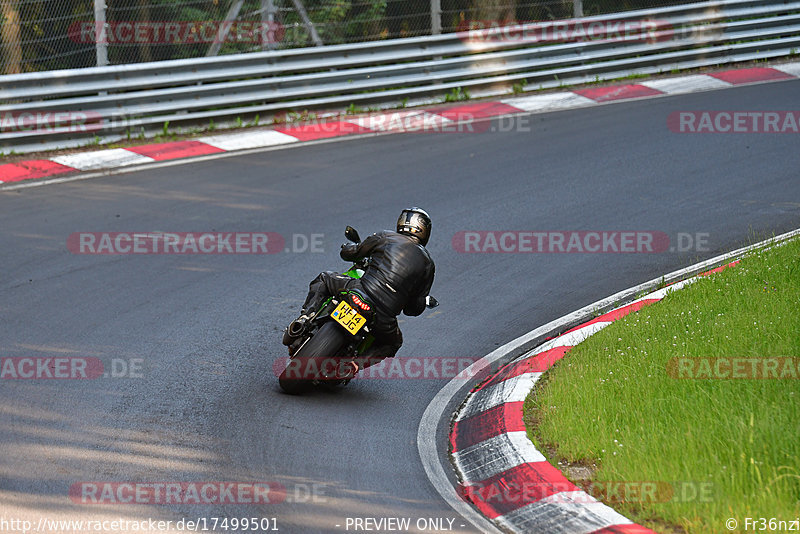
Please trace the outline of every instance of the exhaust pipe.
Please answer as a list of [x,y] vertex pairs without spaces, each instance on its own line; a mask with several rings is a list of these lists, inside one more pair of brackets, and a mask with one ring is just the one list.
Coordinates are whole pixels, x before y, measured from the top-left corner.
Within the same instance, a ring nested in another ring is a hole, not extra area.
[[287,334],[294,338],[300,337],[306,328],[306,323],[295,320],[291,323],[289,325],[287,329]]
[[287,346],[291,345],[294,341],[301,337],[305,330],[306,326],[304,322],[296,321],[296,320],[291,323],[284,330],[283,334],[282,343]]

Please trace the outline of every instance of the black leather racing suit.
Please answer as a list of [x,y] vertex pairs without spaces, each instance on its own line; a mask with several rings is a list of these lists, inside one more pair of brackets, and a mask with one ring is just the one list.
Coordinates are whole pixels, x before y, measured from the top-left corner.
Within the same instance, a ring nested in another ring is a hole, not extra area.
[[361,288],[371,300],[376,309],[376,323],[373,332],[375,341],[361,364],[362,368],[377,363],[387,357],[393,357],[402,345],[402,336],[396,318],[401,312],[410,316],[420,315],[426,307],[426,300],[434,280],[435,266],[429,254],[416,238],[387,230],[371,235],[359,244],[344,244],[340,253],[342,259],[349,261],[370,257],[370,263],[362,278],[356,279],[331,271],[323,272],[310,284],[309,294],[303,307],[304,313],[315,311],[328,296],[353,287]]

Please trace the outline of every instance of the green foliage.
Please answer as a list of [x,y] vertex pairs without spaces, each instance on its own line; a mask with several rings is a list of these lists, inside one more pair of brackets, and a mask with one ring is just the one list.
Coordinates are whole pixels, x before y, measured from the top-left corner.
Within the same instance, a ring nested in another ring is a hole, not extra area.
[[[337,44],[378,39],[387,36],[389,31],[387,27],[388,21],[384,21],[388,3],[384,0],[312,0],[304,2],[310,18],[314,24],[321,39],[326,44]],[[293,10],[286,13],[284,24],[286,31],[284,42],[292,46],[312,45],[311,36],[302,18]]]
[[456,102],[460,101],[469,100],[470,98],[468,91],[460,87],[456,87],[451,90],[445,97],[445,102]]
[[637,73],[633,73],[628,75],[608,80],[612,82],[617,81],[634,80],[636,79],[649,78],[651,74]]
[[355,103],[350,103],[346,110],[346,114],[352,115],[362,113],[364,109],[360,107],[355,105]]

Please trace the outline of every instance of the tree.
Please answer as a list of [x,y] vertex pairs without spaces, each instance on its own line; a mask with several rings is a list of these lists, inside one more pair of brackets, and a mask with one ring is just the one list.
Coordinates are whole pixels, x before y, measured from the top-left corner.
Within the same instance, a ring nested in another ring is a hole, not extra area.
[[4,53],[2,74],[13,74],[22,72],[22,61],[19,11],[17,5],[18,0],[8,0],[1,3],[2,7],[2,25],[0,28],[0,36],[2,36]]
[[515,2],[511,0],[472,0],[472,4],[471,9],[473,20],[480,21],[502,22],[514,20],[516,16],[515,9]]

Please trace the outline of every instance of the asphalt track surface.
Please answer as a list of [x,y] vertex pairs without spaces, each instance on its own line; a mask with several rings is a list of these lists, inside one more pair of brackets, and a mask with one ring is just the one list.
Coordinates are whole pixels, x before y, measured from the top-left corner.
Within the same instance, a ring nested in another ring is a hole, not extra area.
[[[401,207],[420,204],[432,214],[435,226],[429,249],[438,267],[432,292],[443,305],[416,318],[401,318],[406,342],[399,356],[476,358],[538,326],[614,292],[769,235],[800,227],[800,152],[797,134],[676,134],[667,130],[667,115],[680,110],[797,110],[800,80],[530,116],[493,122],[493,132],[469,134],[401,134],[295,147],[88,180],[0,193],[0,357],[88,356],[100,358],[108,369],[113,360],[141,359],[140,377],[81,380],[0,380],[0,514],[6,518],[49,519],[275,517],[281,532],[344,532],[348,518],[410,518],[413,532],[419,518],[452,519],[455,533],[475,530],[448,507],[427,479],[417,453],[416,432],[423,411],[444,382],[436,379],[379,379],[355,381],[344,389],[293,397],[280,393],[272,363],[285,355],[279,332],[295,315],[310,280],[319,270],[345,268],[337,256],[344,226],[351,223],[364,234],[392,226]],[[643,230],[706,235],[707,250],[650,254],[465,254],[455,251],[450,239],[462,230]],[[84,231],[206,231],[278,232],[285,236],[322,234],[322,253],[284,252],[268,255],[78,255],[66,250],[67,235]],[[80,481],[139,482],[206,481],[277,482],[289,489],[283,503],[206,505],[187,504],[81,505],[68,498],[69,487]]]

